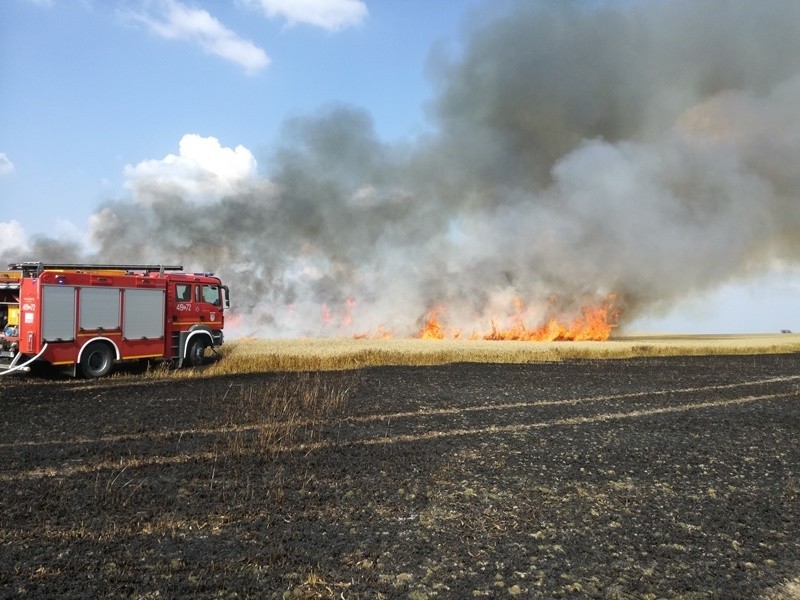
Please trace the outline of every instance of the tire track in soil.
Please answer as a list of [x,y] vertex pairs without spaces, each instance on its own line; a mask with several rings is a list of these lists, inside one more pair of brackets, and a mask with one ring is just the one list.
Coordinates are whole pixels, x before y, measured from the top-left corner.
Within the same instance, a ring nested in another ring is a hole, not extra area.
[[[609,401],[724,390],[794,381],[800,381],[800,375],[744,381],[736,383],[677,388],[664,390],[652,390],[566,399],[552,400],[541,400],[505,403],[501,402],[456,408],[426,409],[419,410],[345,417],[339,420],[343,423],[354,424],[426,417],[445,416],[477,412],[494,412],[507,410],[554,406],[571,406]],[[128,434],[118,434],[95,437],[78,437],[49,440],[27,440],[0,443],[0,449],[105,443],[115,443],[140,440],[144,438],[151,440],[162,440],[192,435],[218,435],[242,432],[263,430],[279,427],[271,424],[251,424],[214,427],[205,427],[155,432],[143,432]],[[298,426],[310,426],[323,424],[317,420],[297,420]],[[173,402],[179,399],[168,398],[153,400],[160,402]]]
[[[343,440],[324,440],[316,442],[280,446],[270,449],[277,454],[300,452],[308,453],[332,447],[379,446],[418,442],[457,437],[517,433],[546,428],[593,424],[611,421],[685,412],[798,397],[798,390],[787,392],[708,401],[664,406],[648,409],[595,414],[591,416],[578,416],[526,423],[517,423],[506,425],[491,424],[481,428],[457,428],[446,430],[430,430],[413,434],[399,434]],[[108,470],[124,470],[153,466],[175,465],[193,461],[215,461],[219,455],[215,451],[198,453],[158,456],[143,458],[122,458],[110,461],[106,460],[86,464],[38,469],[18,473],[0,474],[0,482],[9,482],[47,477],[68,477]],[[697,392],[697,388],[648,393],[621,394],[603,397],[558,401],[542,401],[546,405],[579,404],[613,399],[672,393]],[[524,407],[542,403],[516,403],[494,407],[474,407],[465,410],[476,411],[502,410],[506,408],[515,408],[520,404]],[[708,387],[715,389],[727,389],[767,382],[766,381]],[[418,411],[411,413],[398,413],[408,417],[429,417],[432,411]],[[766,380],[770,383],[800,379],[799,376]],[[214,429],[214,433],[232,433],[235,428]],[[460,412],[442,408],[444,414]],[[374,419],[362,417],[355,420],[361,421]]]

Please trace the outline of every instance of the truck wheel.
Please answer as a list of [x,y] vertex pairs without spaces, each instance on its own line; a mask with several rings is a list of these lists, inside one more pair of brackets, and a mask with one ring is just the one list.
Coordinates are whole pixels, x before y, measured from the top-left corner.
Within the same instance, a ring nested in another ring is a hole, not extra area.
[[186,362],[192,367],[200,367],[203,363],[205,352],[207,345],[207,341],[204,337],[197,335],[188,344],[186,355]]
[[96,378],[104,376],[108,374],[112,368],[114,357],[111,347],[107,344],[100,342],[96,342],[89,345],[83,352],[80,364],[82,374],[87,378]]

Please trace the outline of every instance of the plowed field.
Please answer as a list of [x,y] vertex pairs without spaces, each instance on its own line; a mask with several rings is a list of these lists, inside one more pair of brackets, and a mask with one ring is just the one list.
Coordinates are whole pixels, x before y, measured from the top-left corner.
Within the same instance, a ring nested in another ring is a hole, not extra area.
[[434,367],[381,367],[343,373],[251,375],[163,380],[131,376],[95,381],[5,377],[0,382],[0,595],[53,597],[458,598],[484,597],[711,598],[794,597],[800,576],[800,357],[783,355],[580,361],[518,365],[459,364]]

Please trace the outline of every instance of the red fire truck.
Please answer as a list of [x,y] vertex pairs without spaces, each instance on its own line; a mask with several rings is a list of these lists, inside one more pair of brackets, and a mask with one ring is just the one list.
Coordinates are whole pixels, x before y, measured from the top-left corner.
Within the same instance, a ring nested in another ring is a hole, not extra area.
[[229,307],[229,289],[210,273],[184,273],[182,266],[99,264],[59,264],[35,262],[10,263],[8,271],[0,271],[0,374],[29,369],[30,364],[41,361],[68,369],[73,376],[79,373],[88,378],[100,377],[109,373],[115,361],[139,359],[161,359],[173,362],[179,367],[185,364],[199,367],[208,348],[215,349],[223,343],[224,310]]

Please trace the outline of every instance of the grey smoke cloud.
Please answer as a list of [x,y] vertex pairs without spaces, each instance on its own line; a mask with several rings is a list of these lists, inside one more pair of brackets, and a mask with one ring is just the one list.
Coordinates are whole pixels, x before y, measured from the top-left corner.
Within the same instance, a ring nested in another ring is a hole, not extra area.
[[[583,305],[616,293],[625,321],[665,309],[683,298],[764,269],[776,261],[798,262],[800,128],[795,117],[800,100],[800,3],[707,0],[655,2],[515,2],[503,17],[469,31],[458,57],[433,56],[430,71],[436,94],[430,110],[435,132],[407,145],[381,141],[366,110],[341,106],[287,122],[265,178],[247,169],[199,174],[191,187],[164,176],[158,165],[149,165],[160,177],[149,177],[143,166],[131,189],[146,190],[146,200],[107,202],[93,218],[93,235],[101,260],[181,261],[191,268],[216,271],[232,285],[238,310],[247,318],[241,332],[265,335],[330,335],[375,332],[381,325],[401,336],[418,330],[430,308],[446,306],[445,320],[465,331],[486,331],[492,318],[510,314],[516,297],[530,307],[532,324],[552,310],[553,295],[567,320]],[[198,201],[194,191],[206,180],[221,190],[214,201]],[[66,248],[50,248],[40,239],[35,258],[62,258]]]

